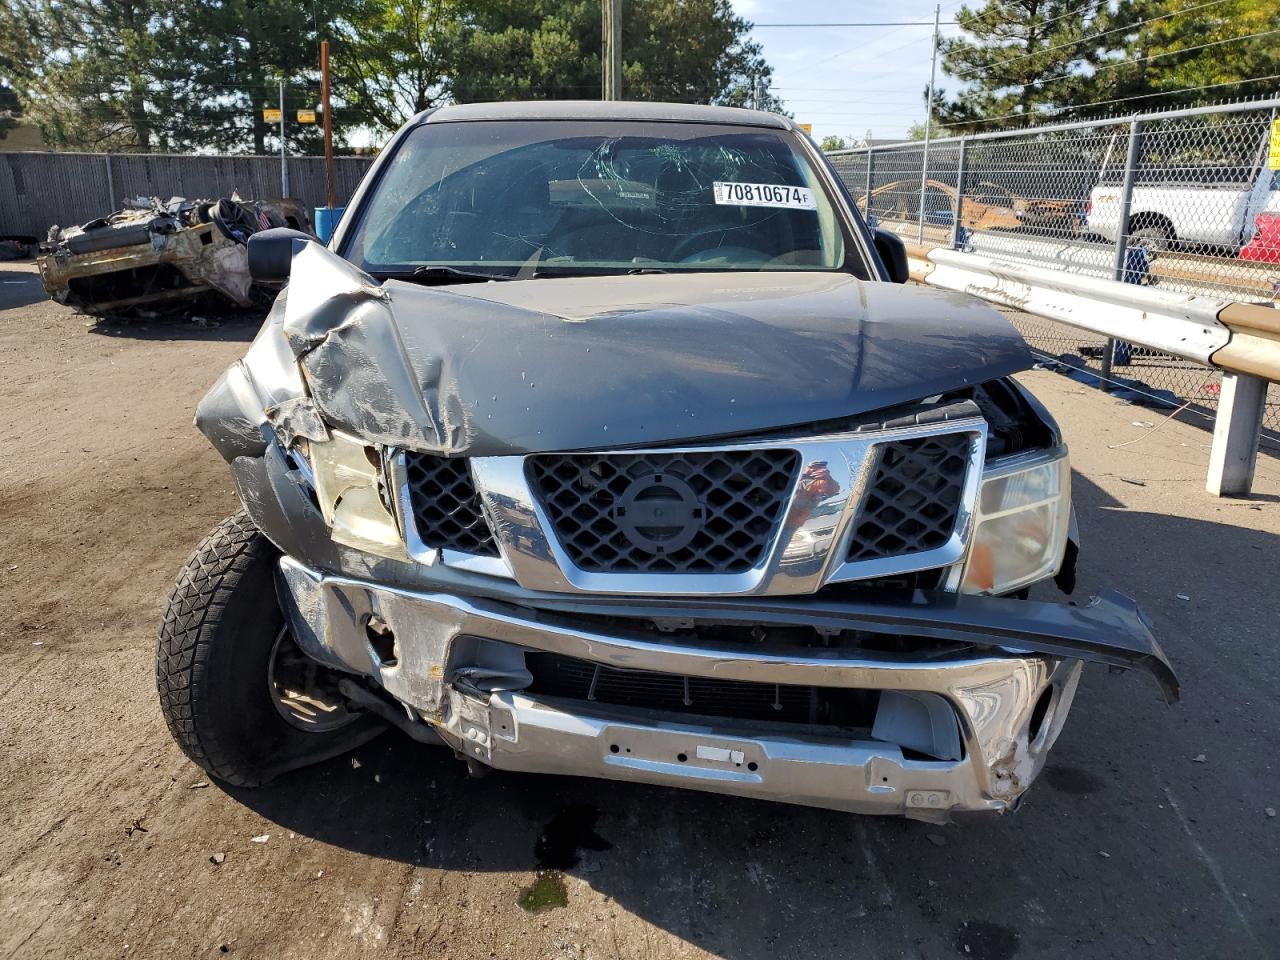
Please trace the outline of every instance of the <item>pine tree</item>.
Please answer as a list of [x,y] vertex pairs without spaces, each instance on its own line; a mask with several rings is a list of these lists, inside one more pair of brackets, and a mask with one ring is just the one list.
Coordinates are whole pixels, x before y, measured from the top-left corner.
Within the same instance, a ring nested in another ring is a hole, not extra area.
[[155,30],[158,19],[154,0],[10,0],[4,23],[0,27],[6,35],[5,46],[11,49],[17,41],[13,30],[21,30],[30,49],[44,54],[21,63],[11,53],[6,57],[25,118],[39,127],[46,143],[85,149],[153,149],[158,140],[157,129],[161,116],[151,103],[151,68],[156,58]]
[[315,108],[319,99],[319,37],[331,32],[330,21],[337,18],[336,3],[326,0],[301,5],[290,0],[181,0],[173,5],[167,29],[166,62],[157,69],[157,77],[170,99],[167,127],[171,141],[178,149],[249,150],[258,155],[279,149],[278,124],[265,120],[263,109],[279,107],[279,82],[286,83],[286,134],[291,152],[314,152],[319,136],[314,126],[300,126],[294,119],[297,108]]
[[978,10],[962,7],[956,17],[965,35],[940,43],[943,71],[962,85],[954,97],[940,96],[939,118],[950,133],[1018,126],[1051,115],[1054,108],[1080,103],[1096,90],[1089,73],[1125,42],[1125,26],[1135,19],[1132,0],[989,0]]
[[1095,74],[1092,99],[1127,104],[1127,109],[1142,110],[1274,92],[1280,84],[1280,5],[1273,0],[1227,0],[1206,5],[1205,0],[1160,0],[1144,5],[1140,24],[1127,37],[1123,55],[1112,65],[1102,65]]

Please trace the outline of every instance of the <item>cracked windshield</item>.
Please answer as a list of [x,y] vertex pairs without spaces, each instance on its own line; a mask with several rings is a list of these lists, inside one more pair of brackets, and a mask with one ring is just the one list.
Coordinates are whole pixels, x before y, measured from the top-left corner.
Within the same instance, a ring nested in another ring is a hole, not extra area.
[[345,255],[371,273],[440,281],[606,273],[726,270],[838,270],[844,267],[846,246],[825,188],[789,133],[775,130],[674,123],[628,124],[626,136],[610,123],[495,122],[450,123],[418,127],[392,159],[361,222],[346,245]]

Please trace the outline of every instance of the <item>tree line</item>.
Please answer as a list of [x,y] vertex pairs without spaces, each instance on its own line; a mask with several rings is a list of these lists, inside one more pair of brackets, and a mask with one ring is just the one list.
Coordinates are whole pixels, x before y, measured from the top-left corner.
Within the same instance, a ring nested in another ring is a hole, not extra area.
[[[331,48],[333,125],[340,144],[365,130],[375,142],[419,111],[447,103],[515,99],[597,99],[600,94],[600,0],[315,0],[301,4],[288,0],[9,0],[0,11],[0,110],[9,120],[35,124],[50,147],[96,150],[269,152],[279,148],[278,125],[264,119],[264,108],[278,108],[283,83],[286,141],[291,152],[313,152],[318,146],[320,126],[297,123],[297,111],[315,109],[319,100],[318,43],[327,38]],[[746,20],[734,14],[730,0],[630,0],[623,28],[624,94],[631,99],[746,105],[764,90],[761,106],[782,107],[767,91],[772,74]]]
[[[314,109],[319,103],[318,42],[330,40],[333,66],[333,124],[340,144],[354,138],[375,142],[417,112],[443,103],[512,99],[594,99],[600,95],[600,0],[214,0],[8,0],[0,10],[0,133],[19,118],[36,126],[51,147],[98,150],[270,152],[278,148],[278,127],[264,118],[263,108],[278,106],[283,82],[286,138],[292,152],[315,152],[319,126],[298,124],[296,111]],[[934,137],[1023,126],[1029,123],[1129,112],[1272,92],[1280,85],[1280,4],[1277,0],[988,0],[955,13],[961,33],[940,43],[941,76],[934,94]],[[628,0],[623,26],[624,94],[630,99],[754,105],[782,111],[784,105],[767,90],[773,73],[731,0]],[[850,144],[842,137],[828,137],[828,149]],[[909,135],[923,137],[922,123]]]

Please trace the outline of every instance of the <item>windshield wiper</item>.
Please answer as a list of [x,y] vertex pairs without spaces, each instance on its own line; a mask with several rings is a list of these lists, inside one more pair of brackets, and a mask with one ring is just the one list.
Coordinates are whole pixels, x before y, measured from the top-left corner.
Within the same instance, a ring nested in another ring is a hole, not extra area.
[[466,283],[487,282],[493,280],[512,280],[513,276],[470,271],[446,265],[424,265],[416,268],[409,274],[394,274],[395,278],[428,285],[441,285],[457,283]]

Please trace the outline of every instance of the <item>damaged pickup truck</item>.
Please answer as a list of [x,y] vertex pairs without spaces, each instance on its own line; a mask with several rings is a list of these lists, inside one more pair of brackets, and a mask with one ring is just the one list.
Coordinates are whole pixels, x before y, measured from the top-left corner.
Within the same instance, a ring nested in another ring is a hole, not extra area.
[[1067,451],[1052,417],[1012,376],[1033,363],[1023,340],[999,314],[970,297],[907,287],[904,249],[893,236],[868,230],[821,154],[790,120],[751,110],[638,103],[456,105],[416,117],[389,144],[353,199],[329,249],[290,231],[266,231],[248,241],[254,277],[289,281],[245,358],[228,369],[199,405],[195,422],[230,466],[244,508],[207,536],[178,578],[160,630],[156,677],[168,727],[189,757],[219,780],[247,786],[348,749],[389,726],[453,750],[476,774],[492,768],[639,781],[846,810],[941,820],[958,811],[1011,811],[1037,775],[1066,720],[1085,661],[1148,672],[1172,702],[1178,685],[1140,610],[1118,593],[1063,604],[1026,597],[1030,586],[1053,578],[1070,593],[1076,552]]
[[249,237],[263,229],[286,227],[310,232],[310,220],[303,205],[293,200],[256,201],[137,198],[112,215],[70,228],[53,227],[40,247],[38,266],[45,290],[51,298],[91,315],[114,316],[176,307],[189,313],[193,302],[212,301],[215,308],[268,306],[280,286],[255,284],[248,271],[246,244]]

